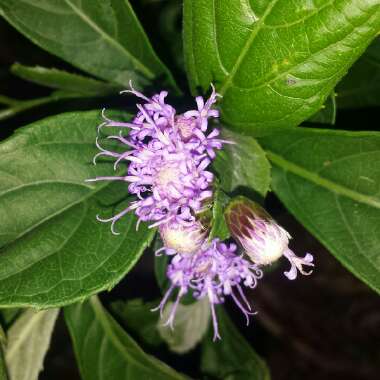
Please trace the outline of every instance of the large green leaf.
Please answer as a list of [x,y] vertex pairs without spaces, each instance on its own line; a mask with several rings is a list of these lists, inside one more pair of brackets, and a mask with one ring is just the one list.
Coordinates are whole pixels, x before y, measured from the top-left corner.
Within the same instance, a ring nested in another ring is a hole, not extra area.
[[220,182],[221,188],[227,192],[231,192],[241,187],[247,187],[255,191],[263,197],[269,189],[270,181],[270,165],[265,155],[265,153],[255,139],[249,136],[242,136],[231,131],[223,130],[223,137],[234,144],[225,144],[223,150],[219,151],[212,167],[216,170]]
[[0,310],[0,315],[1,323],[2,327],[7,331],[10,327],[20,315],[24,309],[20,308],[5,308]]
[[112,235],[108,224],[99,223],[96,219],[97,214],[107,217],[126,207],[127,201],[119,202],[127,196],[127,186],[123,183],[85,183],[86,179],[99,175],[114,175],[112,163],[100,162],[95,168],[91,161],[97,150],[94,145],[97,125],[100,119],[98,111],[65,114],[49,118],[21,129],[12,137],[0,145],[0,305],[5,306],[24,306],[49,307],[74,302],[104,289],[109,289],[131,269],[152,239],[154,232],[143,225],[135,232],[136,217],[129,214],[122,219],[117,227],[122,234],[118,236]]
[[378,0],[345,0],[333,1],[319,0],[315,1],[297,0],[243,0],[234,2],[222,0],[184,0],[184,38],[186,65],[191,88],[195,91],[197,86],[207,89],[211,82],[215,82],[218,91],[223,97],[221,106],[223,119],[241,130],[257,130],[270,127],[294,126],[307,119],[319,109],[336,84],[379,31],[380,23],[380,5]]
[[137,344],[116,322],[102,306],[97,298],[93,297],[88,302],[67,307],[65,311],[65,318],[72,338],[77,359],[83,380],[122,379],[129,380],[135,379],[158,380],[166,380],[173,379],[182,380],[186,378],[158,360],[144,352]]
[[13,26],[39,46],[80,68],[103,79],[125,86],[131,78],[135,84],[144,82],[143,77],[151,80],[158,76],[164,76],[168,84],[175,85],[170,73],[155,54],[143,29],[127,0],[0,0],[0,12]]
[[120,86],[114,85],[81,75],[70,73],[69,72],[52,68],[51,69],[39,66],[33,67],[25,66],[17,63],[12,65],[11,69],[12,73],[26,80],[42,85],[66,91],[73,92],[89,96],[99,96],[116,93],[120,90]]
[[145,303],[140,299],[136,299],[126,302],[117,302],[112,305],[112,311],[124,322],[126,326],[139,336],[142,341],[151,346],[157,346],[166,341],[171,351],[181,354],[188,352],[196,346],[201,340],[207,331],[210,319],[210,307],[207,297],[188,305],[179,304],[176,312],[173,329],[165,325],[174,302],[168,302],[164,309],[162,319],[158,312],[150,311],[159,304],[159,300]]
[[207,297],[188,305],[179,304],[177,308],[174,323],[174,328],[172,329],[168,326],[164,326],[164,322],[169,318],[171,310],[173,306],[173,302],[168,302],[164,309],[162,319],[158,323],[158,330],[161,337],[168,345],[172,351],[180,354],[184,354],[192,349],[202,340],[208,329],[211,313],[209,301]]
[[70,92],[58,91],[54,91],[51,95],[44,97],[25,100],[14,99],[0,95],[0,103],[7,107],[0,110],[0,121],[10,118],[20,113],[28,110],[33,108],[57,102],[59,101],[70,100],[78,98],[83,98],[83,94],[76,93]]
[[352,67],[347,75],[338,85],[336,90],[338,95],[337,100],[339,108],[355,108],[372,106],[376,106],[380,105],[380,38],[378,37],[368,48],[365,53]]
[[[0,348],[2,343],[3,344],[6,343],[6,334],[2,325],[0,325]],[[0,372],[1,374],[1,370]],[[0,378],[1,380],[1,376]]]
[[5,358],[9,374],[10,380],[37,380],[39,373],[43,367],[43,362],[47,351],[49,347],[51,338],[56,320],[60,309],[53,309],[37,312],[35,310],[29,309],[22,314],[12,326],[7,333],[7,343],[5,353]]
[[0,379],[3,380],[8,380],[9,378],[7,372],[3,349],[4,348],[2,342],[0,344]]
[[224,212],[227,205],[230,199],[230,197],[225,194],[217,185],[214,189],[211,227],[209,235],[209,239],[219,238],[221,240],[225,240],[230,237],[230,233],[224,217]]
[[111,304],[111,310],[119,320],[121,320],[122,324],[126,326],[128,330],[136,334],[143,343],[154,347],[163,343],[158,331],[157,326],[159,318],[159,312],[152,312],[152,309],[156,308],[160,302],[159,300],[147,302],[145,302],[141,299],[132,299],[127,302],[121,301],[117,301]]
[[336,93],[332,92],[328,98],[326,100],[325,104],[323,104],[320,110],[310,118],[306,121],[308,122],[322,124],[335,125],[336,119],[336,107],[337,109],[336,100]]
[[[162,294],[163,294],[167,291],[169,286],[170,286],[170,282],[166,274],[167,272],[167,267],[169,264],[171,259],[168,255],[164,254],[164,255],[155,256],[154,261],[154,268],[156,281],[160,289]],[[157,234],[154,246],[154,251],[155,251],[162,247],[163,243],[161,238],[159,234]]]
[[273,190],[294,215],[351,271],[375,290],[380,291],[380,133],[362,132],[347,132],[297,128],[259,139],[273,165]]
[[270,380],[270,375],[267,366],[238,331],[224,310],[220,308],[218,311],[219,328],[222,339],[216,342],[212,341],[213,332],[211,326],[208,335],[204,340],[202,347],[202,355],[201,366],[202,372],[216,379],[223,380],[245,380],[249,379],[260,380]]

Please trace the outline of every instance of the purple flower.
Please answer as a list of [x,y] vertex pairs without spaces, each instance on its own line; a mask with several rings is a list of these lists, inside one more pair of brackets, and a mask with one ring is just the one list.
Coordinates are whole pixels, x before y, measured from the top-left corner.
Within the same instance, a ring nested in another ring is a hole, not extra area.
[[[106,117],[104,110],[102,114],[104,121],[99,127],[96,142],[99,152],[94,158],[94,165],[99,157],[107,157],[114,160],[114,169],[118,170],[120,165],[128,164],[121,175],[97,177],[87,181],[117,180],[126,182],[129,193],[135,195],[135,199],[124,210],[108,219],[97,217],[100,222],[111,222],[111,231],[116,234],[115,223],[129,212],[134,212],[138,218],[137,229],[141,221],[151,222],[150,227],[158,227],[164,246],[156,252],[157,257],[162,251],[173,257],[166,271],[170,285],[159,306],[161,316],[168,300],[174,295],[175,299],[166,324],[172,327],[178,305],[182,297],[189,293],[197,300],[207,298],[210,305],[214,331],[214,340],[220,339],[215,305],[224,303],[226,296],[230,296],[245,316],[248,326],[250,317],[254,313],[244,293],[244,287],[255,288],[263,273],[259,266],[269,264],[284,256],[291,262],[291,269],[284,273],[290,279],[296,279],[297,271],[306,275],[312,273],[304,271],[303,266],[314,266],[312,254],[308,254],[303,258],[297,257],[288,247],[290,235],[280,226],[257,204],[245,198],[241,197],[231,202],[225,215],[231,234],[245,250],[250,260],[236,254],[237,245],[221,243],[218,239],[208,240],[208,228],[201,223],[206,219],[204,213],[212,204],[214,175],[208,169],[218,150],[222,149],[223,144],[232,142],[219,139],[219,129],[209,129],[209,118],[218,118],[219,112],[213,108],[218,96],[213,86],[209,99],[205,102],[202,97],[196,97],[197,109],[177,115],[175,109],[164,101],[168,95],[165,90],[149,98],[131,87],[130,90],[123,91],[134,95],[142,101],[137,106],[137,115],[129,122],[114,121]],[[99,136],[104,128],[119,129],[118,134],[106,137],[119,143],[120,150],[116,151],[103,148]]]
[[189,119],[196,118],[200,127],[201,131],[206,132],[208,125],[208,118],[211,117],[218,118],[219,114],[218,110],[212,109],[212,105],[217,102],[217,97],[221,95],[216,93],[214,86],[211,84],[212,89],[212,93],[209,99],[205,103],[201,96],[196,97],[197,109],[198,110],[194,110],[185,112],[184,117]]
[[225,216],[232,236],[239,242],[246,253],[253,262],[259,265],[266,265],[276,261],[283,255],[290,261],[291,269],[283,273],[292,281],[297,277],[297,270],[304,275],[310,275],[312,271],[306,272],[302,266],[314,266],[313,261],[313,256],[308,252],[304,258],[297,257],[288,247],[291,236],[285,229],[278,225],[264,209],[256,203],[244,197],[239,197],[231,202],[227,209]]
[[111,157],[115,159],[115,171],[120,163],[128,163],[127,174],[119,176],[98,177],[87,181],[114,180],[121,180],[129,183],[128,188],[129,192],[137,197],[126,209],[109,219],[97,218],[104,222],[112,222],[111,226],[112,232],[116,234],[114,227],[115,223],[129,211],[134,211],[139,219],[138,224],[142,221],[152,221],[151,227],[171,222],[187,224],[194,222],[197,214],[203,211],[205,202],[212,197],[211,187],[213,180],[213,175],[208,169],[211,162],[215,157],[215,150],[220,149],[225,141],[217,138],[220,132],[216,129],[207,134],[208,117],[218,117],[218,111],[211,109],[217,97],[214,87],[211,95],[205,104],[201,97],[195,98],[198,106],[198,111],[189,111],[182,115],[177,115],[173,107],[164,102],[168,92],[163,91],[150,99],[131,87],[131,90],[124,91],[133,94],[142,100],[142,104],[137,104],[138,112],[132,122],[119,122],[108,119],[103,112],[104,122],[99,126],[98,131],[105,127],[121,128],[119,135],[108,136],[108,139],[114,139],[120,143],[124,150],[120,153],[104,149],[99,143],[98,138],[96,143],[100,151],[94,158],[94,164],[100,156]]
[[243,292],[243,286],[251,288],[255,287],[258,279],[262,277],[263,273],[256,265],[236,255],[236,245],[232,244],[228,245],[220,242],[216,238],[210,243],[205,242],[201,249],[196,253],[191,255],[178,253],[174,256],[167,270],[167,276],[170,280],[171,284],[160,304],[155,310],[160,309],[161,317],[166,303],[175,290],[177,290],[177,294],[168,319],[165,325],[173,326],[176,310],[181,298],[191,290],[194,298],[198,300],[207,297],[210,304],[214,330],[214,340],[219,339],[218,324],[215,309],[215,305],[223,303],[226,296],[231,296],[234,301],[246,317],[248,326],[249,320],[249,316],[253,314],[251,307]]

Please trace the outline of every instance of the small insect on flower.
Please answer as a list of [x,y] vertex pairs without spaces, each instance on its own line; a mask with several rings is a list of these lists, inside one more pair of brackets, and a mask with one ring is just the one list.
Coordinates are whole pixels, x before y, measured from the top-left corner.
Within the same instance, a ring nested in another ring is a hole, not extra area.
[[205,103],[202,97],[195,98],[199,110],[188,111],[183,114],[177,115],[175,109],[164,102],[168,92],[163,91],[149,98],[137,91],[130,85],[131,89],[122,92],[131,93],[142,100],[141,104],[137,104],[138,112],[131,122],[123,122],[110,120],[103,114],[104,121],[98,128],[99,135],[103,128],[120,128],[120,134],[107,137],[116,140],[125,148],[123,152],[119,153],[102,148],[97,138],[97,145],[100,151],[94,158],[94,164],[100,156],[111,157],[115,159],[115,171],[120,163],[128,163],[126,175],[97,177],[87,181],[118,180],[128,182],[129,193],[136,195],[136,199],[123,211],[109,219],[97,218],[103,222],[111,222],[111,230],[115,235],[114,224],[128,212],[133,211],[138,217],[138,226],[141,221],[152,221],[151,228],[166,223],[186,224],[194,221],[196,215],[202,211],[205,201],[212,198],[212,191],[211,187],[214,177],[208,169],[211,162],[215,157],[215,150],[221,149],[223,144],[228,142],[217,138],[220,130],[214,129],[207,135],[209,117],[216,118],[220,115],[218,111],[212,108],[218,96],[213,86],[211,95]]
[[290,234],[283,228],[258,204],[244,197],[239,197],[230,202],[225,213],[226,221],[232,236],[238,241],[249,257],[253,262],[259,265],[265,265],[270,264],[278,260],[281,256],[285,256],[289,261],[291,265],[291,269],[283,273],[292,281],[297,277],[297,270],[304,275],[310,275],[312,271],[306,272],[302,266],[314,266],[313,261],[313,256],[308,252],[304,258],[296,256],[293,251],[289,249],[288,245],[291,238]]

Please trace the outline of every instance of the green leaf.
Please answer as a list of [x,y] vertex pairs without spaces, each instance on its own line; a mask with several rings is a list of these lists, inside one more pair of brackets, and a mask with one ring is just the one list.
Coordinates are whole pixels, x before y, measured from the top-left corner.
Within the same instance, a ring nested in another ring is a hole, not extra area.
[[86,179],[104,175],[114,175],[113,163],[101,161],[95,168],[91,161],[97,150],[94,144],[96,128],[100,120],[98,112],[81,112],[64,114],[43,120],[21,129],[13,136],[0,145],[0,221],[0,306],[33,306],[44,308],[66,304],[81,300],[99,291],[112,288],[132,268],[156,233],[142,224],[136,233],[136,217],[131,214],[126,215],[116,227],[122,234],[118,236],[111,235],[110,225],[96,221],[96,214],[107,218],[128,206],[127,187],[123,182],[109,182],[85,183]]
[[297,128],[259,139],[273,165],[272,178],[272,188],[285,205],[311,233],[317,237],[344,266],[375,290],[380,291],[380,167],[380,133],[370,132],[348,132]]
[[0,309],[0,346],[2,342],[2,344],[6,345],[7,338],[6,335],[6,331],[8,331],[11,326],[17,319],[25,309],[17,308],[2,308],[4,309]]
[[10,118],[20,113],[36,107],[37,107],[65,100],[69,100],[83,97],[83,94],[63,92],[64,91],[55,91],[49,96],[40,98],[36,98],[28,100],[18,100],[10,98],[5,97],[0,95],[0,104],[6,104],[8,107],[0,110],[0,121]]
[[206,332],[209,324],[210,316],[210,308],[207,299],[200,300],[188,305],[178,304],[173,330],[169,327],[164,325],[168,318],[173,302],[168,302],[164,309],[163,316],[161,319],[158,312],[150,311],[159,304],[159,300],[144,303],[140,298],[126,302],[119,301],[112,304],[112,311],[125,323],[126,327],[138,335],[142,342],[151,346],[156,347],[165,342],[173,352],[182,354],[191,350],[199,343]]
[[121,88],[121,86],[117,86],[77,74],[71,73],[53,68],[50,69],[38,66],[34,67],[25,66],[17,63],[12,65],[11,70],[13,74],[23,79],[42,85],[49,87],[90,96],[101,96],[118,92]]
[[164,309],[162,320],[158,324],[158,330],[161,337],[169,346],[170,350],[179,354],[183,354],[191,350],[200,342],[207,331],[209,325],[211,312],[209,302],[207,297],[203,298],[203,299],[188,305],[178,304],[174,322],[174,330],[162,323],[164,322],[169,318],[170,312],[173,306],[173,302],[168,302]]
[[380,38],[377,38],[368,48],[361,58],[355,63],[348,73],[338,85],[336,90],[338,95],[337,98],[338,106],[341,108],[357,108],[380,105]]
[[59,309],[53,309],[37,312],[30,309],[23,313],[8,331],[7,343],[5,355],[10,380],[37,380],[39,372],[42,370],[44,358],[49,347],[51,338],[55,323],[59,313]]
[[20,315],[21,314],[23,309],[17,308],[6,308],[0,310],[1,325],[7,330]]
[[93,0],[89,1],[73,0],[0,0],[0,14],[18,30],[40,47],[58,56],[77,67],[100,78],[126,87],[131,79],[135,85],[146,83],[143,78],[151,80],[158,76],[163,76],[167,83],[175,87],[174,81],[170,73],[155,54],[149,41],[132,8],[127,0]]
[[214,238],[218,238],[222,240],[227,240],[230,236],[229,230],[227,226],[226,222],[224,218],[224,210],[228,203],[230,198],[217,186],[214,190],[214,196],[212,214],[212,222],[209,237],[210,240]]
[[137,344],[116,322],[107,312],[95,296],[87,302],[70,306],[65,309],[65,318],[73,341],[75,353],[83,380],[114,379],[160,379],[164,380],[175,379],[182,379],[186,378],[158,360],[144,352]]
[[219,380],[244,380],[248,379],[263,380],[270,380],[269,370],[263,361],[256,353],[244,338],[238,331],[224,310],[221,307],[218,311],[219,328],[222,338],[220,341],[212,342],[213,332],[211,326],[208,335],[204,340],[202,347],[202,351],[201,368],[202,372]]
[[170,52],[170,59],[175,66],[183,73],[184,69],[183,43],[182,40],[182,23],[180,22],[182,18],[182,10],[183,6],[182,1],[170,1],[161,3],[159,7],[160,10],[157,16],[159,17],[158,24],[158,32],[160,36],[165,44],[165,48]]
[[125,325],[129,329],[138,335],[143,342],[151,346],[157,346],[163,342],[158,332],[157,325],[159,318],[159,313],[150,311],[159,304],[159,301],[145,302],[140,299],[134,299],[127,302],[119,301],[112,303],[111,306],[112,311]]
[[[3,349],[3,345],[1,344],[0,344],[0,380],[6,380],[10,379],[8,377],[6,365],[4,355]],[[0,326],[1,330],[2,332],[2,328]]]
[[[159,256],[155,256],[154,261],[154,269],[155,273],[156,281],[163,295],[166,292],[170,284],[168,279],[166,275],[168,265],[170,261],[170,257],[165,254]],[[157,234],[156,237],[153,250],[154,252],[163,246],[162,240],[159,234]]]
[[232,144],[226,144],[222,150],[218,152],[215,160],[213,166],[216,171],[221,184],[221,188],[227,192],[231,192],[240,187],[247,187],[252,189],[262,196],[266,194],[269,189],[270,179],[270,165],[265,155],[265,153],[255,139],[249,136],[243,136],[233,132],[224,130],[223,133],[223,138],[234,143]]
[[[2,325],[0,325],[0,347],[1,345],[6,343],[6,334],[4,330]],[[1,374],[1,370],[0,369],[0,374]],[[0,380],[1,378],[1,377],[0,375]]]
[[332,92],[324,104],[319,111],[306,121],[309,122],[323,124],[335,125],[336,119],[336,96],[335,92]]
[[224,96],[221,105],[223,120],[241,131],[254,131],[260,133],[267,128],[278,128],[286,126],[296,126],[314,114],[322,105],[337,83],[353,63],[362,53],[380,29],[380,5],[378,0],[342,0],[338,2],[295,0],[266,0],[262,1],[244,0],[233,2],[218,0],[184,0],[184,45],[186,66],[190,85],[193,91],[199,86],[204,90],[209,88],[211,81],[215,84],[219,93]]

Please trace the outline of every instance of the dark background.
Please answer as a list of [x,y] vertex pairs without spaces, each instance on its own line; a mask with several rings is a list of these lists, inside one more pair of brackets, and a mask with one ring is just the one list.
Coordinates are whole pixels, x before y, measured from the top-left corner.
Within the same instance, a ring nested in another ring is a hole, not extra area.
[[[273,380],[310,379],[378,380],[380,375],[380,301],[377,295],[348,272],[288,213],[274,196],[270,195],[266,202],[267,208],[295,238],[291,246],[300,256],[309,251],[315,255],[316,268],[312,276],[300,278],[293,282],[287,280],[282,274],[286,263],[268,272],[258,288],[250,294],[253,305],[259,313],[253,319],[250,327],[246,328],[242,316],[232,305],[226,304],[231,316],[254,348],[266,361],[271,371]],[[35,46],[0,18],[0,94],[21,99],[29,99],[48,95],[51,90],[26,82],[11,75],[9,71],[10,65],[15,62],[31,65],[62,68],[74,72],[79,71]],[[132,2],[154,46],[163,60],[174,72],[183,88],[187,85],[184,73],[180,38],[181,16],[177,1],[140,1]],[[159,296],[159,291],[154,279],[153,266],[153,256],[147,252],[139,263],[113,291],[102,295],[102,301],[108,304],[114,300],[141,297],[151,301]],[[67,330],[61,314],[56,327],[41,379],[80,379]],[[119,104],[118,98],[65,102],[28,111],[8,120],[0,121],[0,139],[7,137],[17,128],[45,116],[70,110],[100,108],[104,105]],[[367,109],[338,111],[336,129],[371,130],[378,129],[377,109]],[[196,377],[200,377],[195,364],[199,359],[200,352],[199,348],[180,358],[172,356],[163,348],[153,352],[174,367]]]

